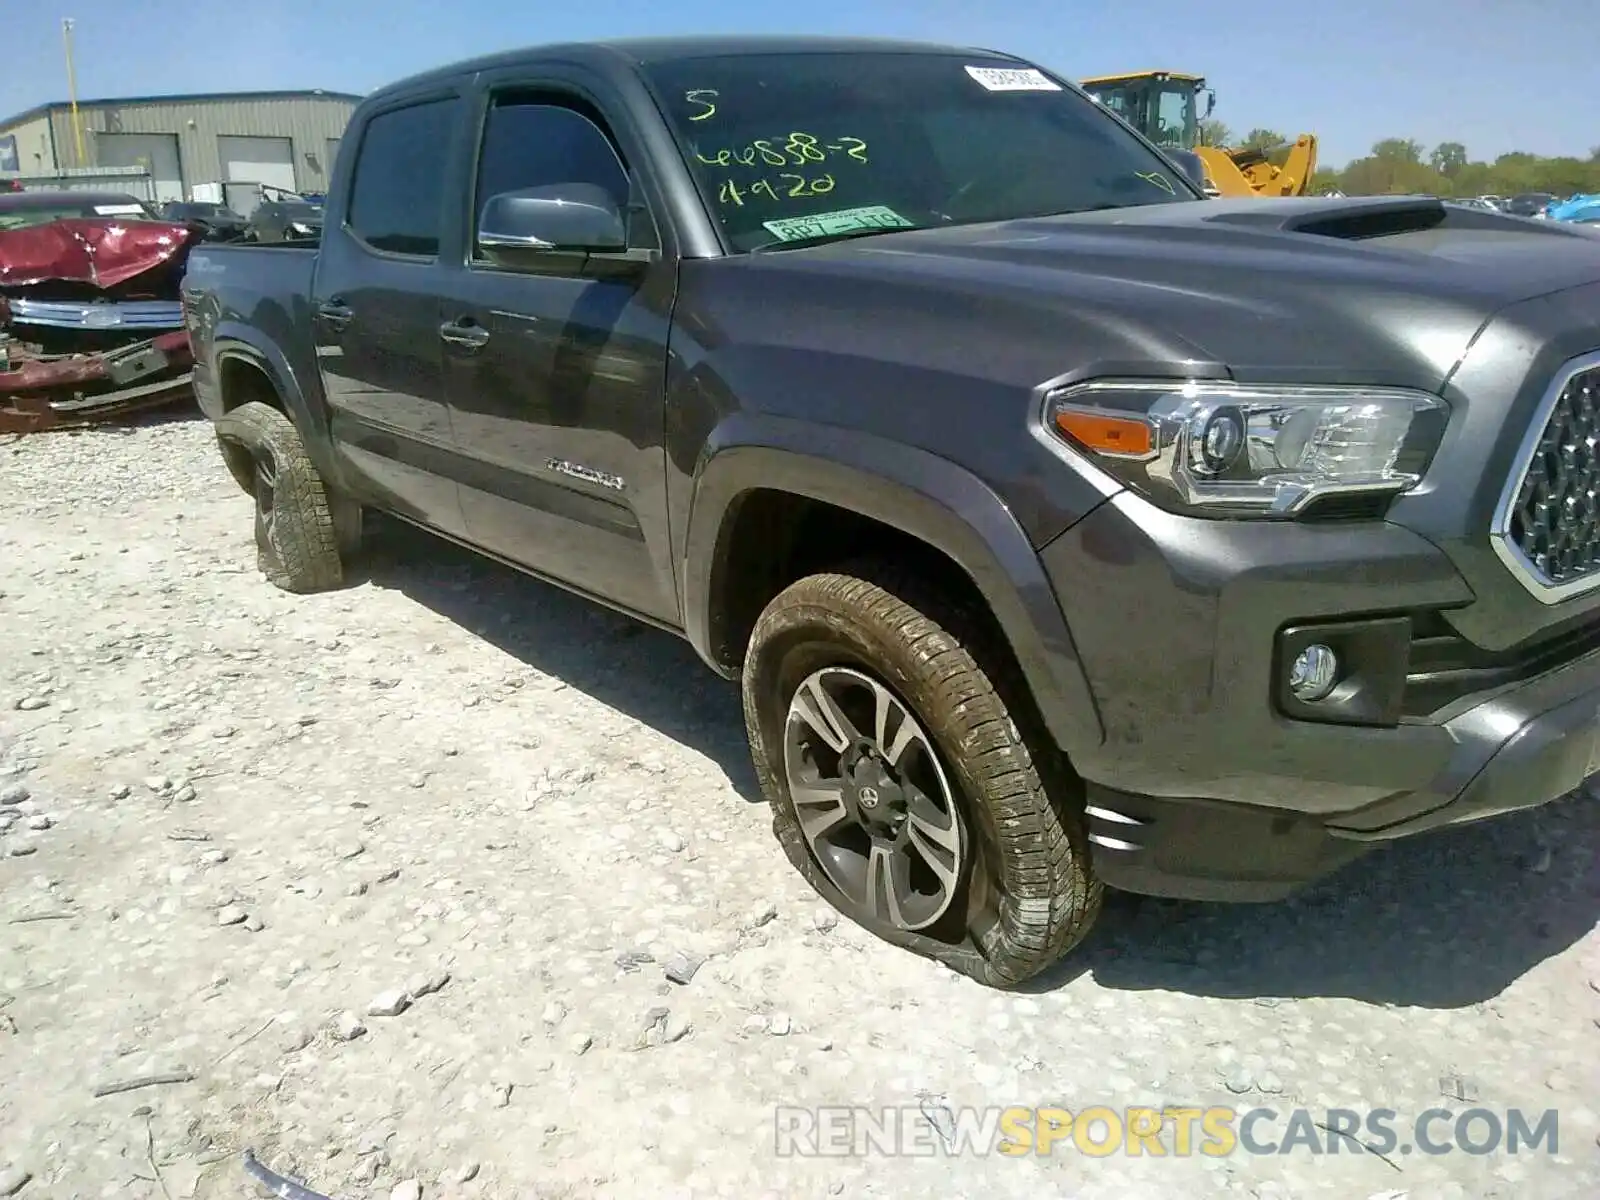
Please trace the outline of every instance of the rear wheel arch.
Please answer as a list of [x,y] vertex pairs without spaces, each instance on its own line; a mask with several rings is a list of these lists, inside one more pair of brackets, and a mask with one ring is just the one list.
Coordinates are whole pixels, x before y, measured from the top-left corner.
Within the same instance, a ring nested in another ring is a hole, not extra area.
[[218,390],[223,411],[229,412],[253,401],[259,401],[286,413],[288,410],[280,389],[264,359],[242,349],[223,349],[217,353]]
[[217,390],[222,411],[226,413],[252,401],[258,401],[283,413],[301,434],[306,452],[327,484],[352,495],[355,491],[340,462],[332,452],[327,423],[318,419],[293,370],[275,347],[263,347],[223,332],[216,339],[212,353],[217,375]]
[[[912,447],[863,435],[816,431],[829,441],[822,455],[775,438],[714,448],[698,472],[685,535],[683,589],[686,632],[701,657],[726,677],[737,677],[750,630],[768,601],[796,578],[864,554],[890,553],[978,603],[1011,656],[1047,730],[1062,749],[1092,748],[1103,740],[1103,730],[1070,633],[1034,549],[1001,500],[977,478],[956,465]],[[843,533],[838,545],[817,545],[818,530],[825,537]],[[889,544],[873,544],[881,531]]]
[[303,456],[317,477],[317,486],[323,490],[334,515],[339,550],[347,557],[356,554],[362,542],[363,507],[341,489],[341,477],[332,470],[319,440],[305,436],[310,426],[290,397],[299,394],[288,391],[274,375],[270,362],[251,347],[232,344],[217,351],[218,390],[223,424],[216,429],[217,446],[230,475],[245,493],[254,496],[258,483],[258,457],[238,437],[223,433],[230,416],[253,404],[282,414],[295,436],[296,455]]
[[[264,362],[253,354],[234,349],[219,351],[216,357],[217,391],[223,414],[231,413],[248,404],[260,403],[289,415],[283,399]],[[219,433],[216,440],[225,465],[234,481],[247,493],[252,493],[255,486],[256,463],[252,454],[236,440],[224,437]]]

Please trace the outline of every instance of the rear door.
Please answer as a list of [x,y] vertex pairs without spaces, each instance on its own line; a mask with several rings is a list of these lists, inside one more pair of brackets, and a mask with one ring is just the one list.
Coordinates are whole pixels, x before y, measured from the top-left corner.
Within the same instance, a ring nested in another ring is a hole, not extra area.
[[[452,269],[444,300],[445,372],[459,448],[468,461],[460,495],[471,540],[521,565],[652,619],[675,624],[679,620],[665,508],[664,383],[676,266],[672,252],[659,253],[666,223],[653,214],[639,167],[644,161],[624,112],[603,110],[599,98],[610,93],[556,73],[491,75],[482,82],[471,203],[463,215],[466,254]],[[571,182],[600,185],[627,211],[635,248],[659,252],[649,261],[629,264],[572,254],[539,256],[510,266],[492,261],[475,246],[476,217],[491,194]]]
[[441,257],[460,253],[459,236],[449,233],[450,189],[466,174],[461,155],[468,104],[460,89],[447,87],[397,100],[365,121],[344,185],[343,219],[323,230],[310,313],[336,454],[376,503],[404,517],[457,537],[465,533],[456,477],[455,440],[448,409],[439,329]]

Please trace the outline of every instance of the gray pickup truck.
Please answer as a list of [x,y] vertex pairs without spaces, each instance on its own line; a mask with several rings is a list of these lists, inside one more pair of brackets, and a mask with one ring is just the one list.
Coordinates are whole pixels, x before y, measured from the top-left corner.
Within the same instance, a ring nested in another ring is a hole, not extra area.
[[271,583],[296,592],[338,587],[373,510],[403,519],[678,634],[742,692],[750,748],[783,851],[823,897],[879,936],[1001,988],[1034,976],[1082,941],[1107,888],[1196,899],[1270,901],[1330,872],[1377,842],[1554,800],[1595,772],[1600,696],[1600,240],[1570,228],[1417,198],[1208,201],[1181,166],[1052,72],[995,51],[859,40],[688,39],[553,46],[464,62],[390,85],[363,101],[340,145],[320,246],[204,246],[192,255],[184,287],[200,397],[233,477],[255,497],[260,566]]

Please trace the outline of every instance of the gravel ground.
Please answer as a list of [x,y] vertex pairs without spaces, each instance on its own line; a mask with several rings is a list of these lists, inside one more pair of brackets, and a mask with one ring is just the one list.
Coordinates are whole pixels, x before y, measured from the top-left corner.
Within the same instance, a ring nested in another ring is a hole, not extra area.
[[[383,536],[365,580],[338,594],[298,599],[271,589],[255,570],[248,501],[227,478],[204,423],[180,419],[0,444],[0,1031],[0,1196],[234,1197],[249,1194],[240,1151],[332,1196],[637,1197],[1221,1197],[1558,1200],[1599,1195],[1600,809],[1587,797],[1377,853],[1296,900],[1272,906],[1206,906],[1114,898],[1096,935],[1068,966],[1025,994],[994,993],[831,919],[781,857],[750,776],[735,690],[703,669],[684,644],[414,533]],[[964,1105],[1201,1106],[1395,1109],[1400,1133],[1425,1109],[1561,1110],[1557,1153],[1368,1153],[1190,1156],[866,1154],[816,1158],[775,1153],[775,1106],[900,1106],[937,1134]],[[180,1079],[98,1096],[96,1090],[166,1072]]]

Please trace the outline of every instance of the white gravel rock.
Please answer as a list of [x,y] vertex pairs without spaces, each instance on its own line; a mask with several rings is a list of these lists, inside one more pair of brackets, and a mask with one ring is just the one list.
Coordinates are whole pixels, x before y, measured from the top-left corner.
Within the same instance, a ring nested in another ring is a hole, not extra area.
[[392,989],[376,995],[366,1006],[366,1015],[381,1017],[394,1017],[405,1011],[411,1005],[411,998],[403,989]]

